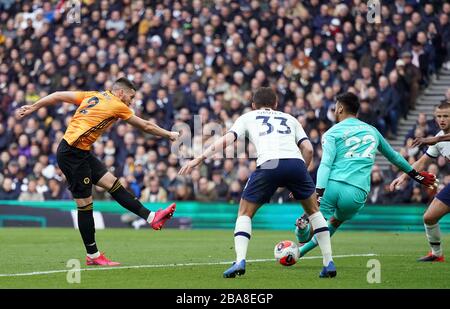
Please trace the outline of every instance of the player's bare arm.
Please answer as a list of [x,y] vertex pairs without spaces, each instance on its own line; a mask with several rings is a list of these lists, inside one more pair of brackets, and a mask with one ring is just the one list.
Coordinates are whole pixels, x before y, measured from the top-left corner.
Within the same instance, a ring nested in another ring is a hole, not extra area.
[[179,136],[179,132],[175,132],[166,130],[160,127],[156,124],[150,121],[146,120],[143,119],[137,116],[133,115],[127,120],[125,121],[127,122],[133,126],[147,133],[165,138],[167,138],[172,141],[175,141]]
[[312,160],[314,152],[313,146],[309,140],[304,140],[299,146],[300,150],[305,161],[306,166],[308,167],[310,164]]
[[[424,154],[420,159],[415,162],[412,166],[415,170],[421,170],[432,161],[432,158],[426,154]],[[402,185],[408,178],[408,174],[402,174],[402,175],[398,177],[393,181],[392,182],[389,187],[391,191],[394,191]]]
[[235,133],[229,132],[225,134],[225,135],[218,139],[204,151],[202,155],[192,160],[187,163],[180,169],[179,174],[182,175],[186,175],[190,173],[192,169],[199,165],[207,158],[211,156],[219,151],[224,149],[235,142]]
[[34,104],[28,105],[23,106],[16,111],[16,116],[19,120],[29,115],[34,112],[43,107],[54,105],[61,102],[65,102],[75,104],[77,104],[77,92],[71,91],[57,91],[40,99],[36,102]]
[[412,146],[413,147],[424,145],[434,145],[440,142],[449,141],[450,141],[450,134],[445,134],[443,135],[430,137],[422,138],[417,138],[413,141]]

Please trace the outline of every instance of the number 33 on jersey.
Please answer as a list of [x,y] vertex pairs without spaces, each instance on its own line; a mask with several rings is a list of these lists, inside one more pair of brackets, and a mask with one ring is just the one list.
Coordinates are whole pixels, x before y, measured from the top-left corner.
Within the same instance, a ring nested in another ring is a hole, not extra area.
[[304,160],[298,147],[301,142],[307,138],[306,133],[296,118],[288,114],[267,108],[251,111],[239,117],[229,131],[234,133],[237,138],[247,136],[254,145],[257,153],[257,165],[259,166],[269,160],[295,158]]

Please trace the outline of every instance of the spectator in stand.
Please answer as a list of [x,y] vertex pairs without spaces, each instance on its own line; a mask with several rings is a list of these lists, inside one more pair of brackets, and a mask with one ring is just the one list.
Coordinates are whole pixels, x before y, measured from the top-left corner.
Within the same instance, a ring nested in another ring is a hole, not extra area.
[[196,195],[196,200],[200,201],[201,202],[212,202],[216,200],[217,200],[217,194],[215,190],[215,184],[207,179],[206,177],[202,177],[199,181],[199,187],[198,192]]
[[396,97],[393,88],[389,84],[388,80],[385,76],[381,76],[379,79],[378,97],[382,112],[381,111],[381,115],[384,119],[387,124],[388,136],[396,136],[397,134],[398,109],[400,104],[398,95]]
[[37,189],[37,184],[36,180],[32,179],[30,179],[26,188],[26,190],[21,193],[18,198],[19,201],[44,201],[44,196],[43,194],[38,192]]
[[427,202],[427,198],[420,187],[414,187],[412,193],[410,200],[411,203],[422,204],[426,203]]
[[384,192],[384,186],[383,179],[381,173],[379,169],[374,168],[372,172],[371,179],[371,191],[368,197],[368,203],[371,204],[384,204],[386,200],[385,201]]
[[147,202],[167,202],[167,192],[160,185],[158,177],[154,176],[152,177],[145,177],[144,180],[145,189],[142,191],[142,195],[141,196],[140,201],[144,203]]
[[360,101],[360,109],[358,115],[358,119],[367,123],[371,125],[376,125],[377,118],[375,113],[373,111],[368,99],[364,99]]
[[212,180],[214,184],[214,189],[217,194],[217,198],[216,196],[217,201],[227,202],[227,196],[229,188],[225,181],[224,181],[221,170],[215,169],[212,173]]
[[183,183],[181,183],[177,185],[175,189],[174,198],[172,199],[179,201],[185,201],[192,200],[194,197],[193,193],[192,195],[192,190],[185,184]]
[[239,204],[240,199],[241,197],[241,193],[242,189],[241,186],[238,181],[233,181],[230,186],[230,190],[228,195],[228,199],[230,203],[235,204]]
[[13,181],[10,177],[5,177],[2,182],[2,186],[0,189],[0,200],[17,200],[20,194],[20,191],[18,187]]
[[53,178],[48,181],[49,186],[48,184],[49,189],[44,194],[44,199],[47,200],[68,200],[72,199],[70,192],[65,188],[63,188],[61,184],[58,180]]
[[420,88],[420,82],[422,78],[419,68],[412,63],[412,55],[410,51],[402,52],[401,58],[404,64],[404,74],[403,69],[399,69],[399,74],[405,77],[406,82],[409,86],[410,94],[409,109],[415,110],[416,100],[418,96]]
[[389,83],[393,91],[393,96],[397,102],[397,107],[399,115],[406,119],[407,119],[408,105],[403,102],[409,102],[409,86],[406,81],[404,77],[404,61],[400,59],[396,61],[396,70],[392,70],[389,74],[388,79],[389,79]]
[[427,119],[427,115],[424,113],[419,113],[417,120],[417,124],[416,124],[410,129],[405,138],[405,141],[410,138],[416,137],[415,136],[415,132],[417,128],[421,128],[424,132],[424,136],[433,135],[437,134],[439,130],[437,125],[434,119],[428,120]]

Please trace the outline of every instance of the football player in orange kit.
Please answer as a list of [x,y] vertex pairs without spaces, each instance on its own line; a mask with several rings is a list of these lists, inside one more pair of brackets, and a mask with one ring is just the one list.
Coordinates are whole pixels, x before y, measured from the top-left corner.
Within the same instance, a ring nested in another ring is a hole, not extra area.
[[147,209],[140,203],[138,199],[126,190],[112,173],[108,172],[104,164],[90,152],[91,146],[104,131],[117,120],[121,119],[144,132],[169,139],[174,142],[178,137],[180,133],[168,131],[151,122],[135,116],[130,107],[136,92],[135,86],[126,78],[120,78],[114,82],[111,91],[91,91],[87,92],[69,91],[54,92],[31,105],[23,106],[16,111],[16,115],[19,120],[43,107],[53,105],[60,102],[66,102],[79,105],[58,147],[57,154],[57,161],[60,168],[66,177],[71,192],[78,208],[78,225],[87,252],[86,265],[97,265],[116,266],[120,263],[111,261],[98,251],[95,240],[95,232],[93,212],[92,184],[105,188],[119,204],[144,219],[156,230],[161,229],[165,222],[173,215],[176,205],[172,204],[165,209],[154,212]]

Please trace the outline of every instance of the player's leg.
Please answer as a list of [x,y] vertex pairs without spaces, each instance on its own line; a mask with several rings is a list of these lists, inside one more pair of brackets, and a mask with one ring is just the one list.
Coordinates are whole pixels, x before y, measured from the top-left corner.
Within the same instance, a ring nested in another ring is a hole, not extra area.
[[245,261],[249,242],[251,237],[252,227],[252,218],[260,206],[269,201],[271,197],[277,188],[276,182],[273,178],[273,170],[269,169],[263,169],[259,168],[251,174],[244,189],[241,200],[234,232],[234,238],[236,257],[236,262],[228,269],[223,274],[224,278],[233,278],[237,275],[243,275],[245,272]]
[[295,199],[300,200],[304,210],[308,216],[323,257],[323,262],[324,268],[319,276],[334,277],[336,274],[336,270],[333,262],[330,235],[326,220],[320,211],[317,200],[317,196],[315,192],[315,186],[305,164],[302,160],[284,160],[280,168],[280,173],[285,177],[285,185],[292,193]]
[[332,216],[328,221],[328,225],[330,230],[330,234],[332,237],[336,231],[344,222],[339,220]]
[[84,244],[87,252],[86,263],[88,265],[115,266],[121,265],[120,263],[111,261],[102,253],[98,252],[97,245],[95,239],[95,225],[93,213],[93,201],[92,196],[85,198],[73,198],[77,205],[77,211],[78,227]]
[[157,230],[161,229],[165,222],[172,217],[176,207],[175,203],[172,204],[164,210],[160,210],[153,212],[144,207],[140,201],[122,186],[118,178],[111,173],[107,171],[106,167],[97,158],[90,154],[89,162],[92,172],[93,183],[107,190],[116,201],[122,206],[148,222],[152,227],[153,229]]
[[[352,219],[364,206],[367,198],[367,193],[357,187],[334,181],[330,181],[330,184],[325,193],[324,197],[322,198],[320,208],[325,217],[329,218],[328,222],[328,226],[330,233],[330,237],[333,236],[337,229],[345,222]],[[303,256],[313,249],[317,246],[317,241],[314,237],[300,248],[300,256]]]
[[99,254],[95,240],[95,227],[93,213],[93,201],[92,196],[85,198],[73,198],[77,205],[77,212],[78,226],[83,242],[85,246],[88,257],[92,258],[96,258],[101,254]]
[[237,275],[241,275],[245,274],[245,263],[249,242],[251,238],[252,228],[252,219],[257,210],[261,205],[256,203],[251,202],[244,199],[241,199],[238,213],[238,217],[236,221],[234,233],[234,240],[236,256],[236,262],[228,269],[224,272],[223,276],[226,278],[233,278]]
[[447,186],[434,198],[431,204],[425,213],[423,218],[427,239],[429,243],[431,248],[431,252],[427,255],[419,259],[418,261],[427,262],[432,262],[434,261],[439,262],[444,261],[444,258],[441,245],[441,234],[440,230],[439,221],[443,216],[450,212],[450,200],[446,197],[448,196],[446,191],[448,190]]
[[299,218],[297,218],[295,225],[295,232],[294,232],[298,243],[303,244],[311,240],[314,235],[313,236],[313,231],[307,214],[303,213]]
[[115,266],[120,264],[109,260],[102,254],[98,250],[95,238],[95,227],[93,213],[92,184],[90,167],[86,159],[88,152],[77,149],[68,145],[66,141],[62,140],[57,150],[57,159],[58,165],[65,176],[68,183],[68,187],[77,205],[77,218],[79,231],[86,249],[87,255],[87,265],[102,265]]
[[234,233],[234,237],[236,256],[236,263],[246,259],[246,256],[249,242],[251,237],[252,227],[252,219],[257,210],[261,205],[254,203],[248,201],[244,199],[241,199],[237,218]]
[[[314,234],[312,234],[313,236],[306,243],[302,244],[299,248],[300,253],[300,257],[302,257],[312,250],[317,247],[318,243],[317,240],[314,236]],[[330,237],[332,237],[339,226],[343,223],[332,216],[327,222],[330,234]],[[313,231],[312,227],[310,231]]]
[[330,233],[333,235],[339,227],[345,222],[349,221],[358,214],[365,205],[368,195],[365,191],[361,189],[354,186],[339,182],[335,181],[330,182],[337,192],[338,198],[333,216],[330,219]]
[[[331,188],[326,190],[324,195],[321,200],[320,210],[325,219],[332,217],[335,212],[337,201],[337,196],[333,187],[329,187]],[[310,224],[301,224],[305,221],[309,223],[309,219],[307,214],[305,212],[297,221],[295,232],[298,242],[304,244],[308,242],[313,239],[314,234],[313,229]],[[308,251],[312,250],[315,246],[308,250]],[[330,231],[330,237],[331,235],[331,229]],[[314,240],[316,244],[318,243]]]
[[322,254],[324,267],[321,273],[320,272],[320,277],[336,277],[336,269],[332,257],[332,252],[330,236],[328,225],[324,217],[320,211],[317,202],[317,198],[315,193],[306,199],[300,200],[306,213],[307,213],[313,229],[314,237],[318,244]]

